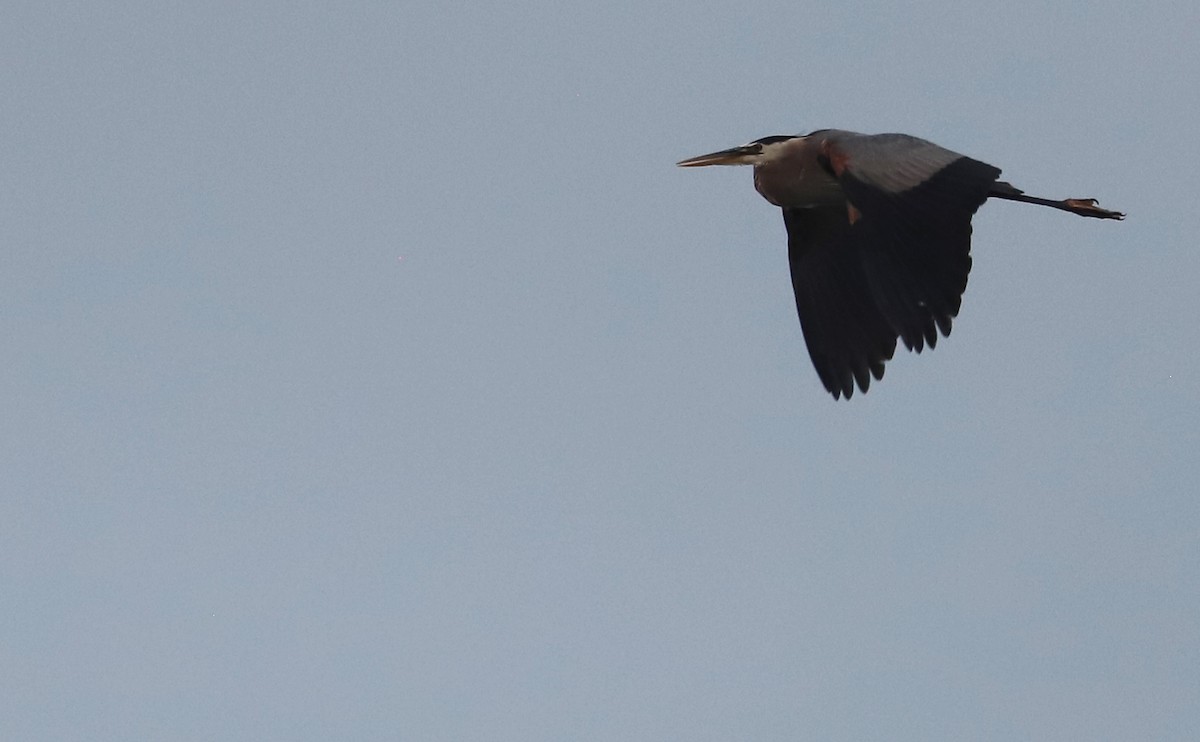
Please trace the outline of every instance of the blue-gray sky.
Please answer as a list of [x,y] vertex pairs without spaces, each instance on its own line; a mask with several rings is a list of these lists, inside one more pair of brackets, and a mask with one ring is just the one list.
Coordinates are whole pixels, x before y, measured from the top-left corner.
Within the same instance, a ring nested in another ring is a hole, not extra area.
[[[1198,224],[1200,12],[1194,2],[937,3],[434,3],[173,3],[9,2],[0,25],[0,344],[0,595],[0,738],[63,740],[662,740],[1195,739],[1200,736],[1200,324]],[[1130,219],[1107,223],[1017,204],[987,203],[975,218],[974,269],[955,333],[930,354],[900,354],[868,396],[837,404],[822,390],[805,352],[790,293],[782,219],[754,192],[746,169],[677,170],[675,160],[759,137],[829,127],[913,133],[1005,168],[1005,178],[1039,196],[1095,196]]]

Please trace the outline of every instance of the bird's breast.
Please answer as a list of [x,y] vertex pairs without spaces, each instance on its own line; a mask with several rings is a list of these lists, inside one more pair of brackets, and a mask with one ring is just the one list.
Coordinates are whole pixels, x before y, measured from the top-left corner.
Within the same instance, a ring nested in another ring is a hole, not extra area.
[[793,162],[769,163],[755,167],[754,176],[756,190],[770,203],[782,207],[802,208],[843,202],[845,197],[837,181],[815,162],[797,163]]

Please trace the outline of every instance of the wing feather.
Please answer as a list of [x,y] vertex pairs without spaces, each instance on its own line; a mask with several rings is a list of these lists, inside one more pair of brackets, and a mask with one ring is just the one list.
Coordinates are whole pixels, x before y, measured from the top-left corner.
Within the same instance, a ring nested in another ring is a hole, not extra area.
[[845,207],[841,205],[815,208],[784,208],[783,213],[788,234],[789,260],[797,309],[810,358],[824,386],[836,398],[851,398],[856,384],[865,394],[872,378],[882,379],[885,362],[894,355],[896,334],[876,304],[856,243],[870,231],[851,227]]
[[864,135],[840,131],[827,131],[819,146],[822,166],[835,175],[848,201],[863,215],[853,228],[863,232],[854,240],[867,284],[881,313],[909,349],[919,352],[925,347],[935,348],[939,333],[947,336],[959,311],[972,263],[970,254],[971,220],[1001,172],[998,168],[958,154],[927,141],[902,134]]

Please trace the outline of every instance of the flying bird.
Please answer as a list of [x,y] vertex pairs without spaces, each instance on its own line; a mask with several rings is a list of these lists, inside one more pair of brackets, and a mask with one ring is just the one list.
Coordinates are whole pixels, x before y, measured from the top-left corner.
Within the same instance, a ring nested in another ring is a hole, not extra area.
[[788,237],[788,253],[797,311],[811,360],[823,385],[836,399],[852,397],[856,385],[865,394],[873,378],[880,380],[899,340],[911,351],[935,347],[940,334],[947,337],[960,308],[972,261],[970,254],[971,218],[987,198],[996,198],[1046,206],[1093,218],[1124,219],[1124,214],[1100,208],[1095,199],[1052,200],[1031,196],[999,179],[1001,169],[904,133],[869,135],[827,128],[802,136],[768,136],[737,147],[681,160],[678,166],[752,165],[756,190],[769,202],[781,208]]

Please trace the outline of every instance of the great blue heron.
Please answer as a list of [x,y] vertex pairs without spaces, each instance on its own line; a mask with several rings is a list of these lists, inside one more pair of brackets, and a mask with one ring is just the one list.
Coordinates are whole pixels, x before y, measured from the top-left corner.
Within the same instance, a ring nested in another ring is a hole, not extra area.
[[797,309],[809,354],[823,385],[836,398],[853,396],[855,382],[865,394],[872,378],[882,379],[885,362],[893,357],[898,337],[910,351],[935,347],[939,334],[948,335],[958,312],[972,262],[970,255],[971,217],[988,197],[1053,207],[1087,217],[1122,220],[1124,214],[1099,208],[1095,199],[1051,200],[1030,196],[998,178],[1002,170],[903,133],[871,135],[828,129],[801,136],[770,136],[736,147],[683,160],[678,166],[753,165],[755,188],[767,201],[782,208],[788,239],[789,260]]

